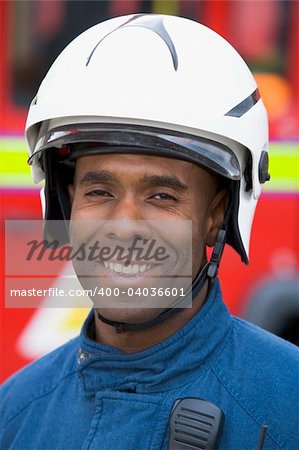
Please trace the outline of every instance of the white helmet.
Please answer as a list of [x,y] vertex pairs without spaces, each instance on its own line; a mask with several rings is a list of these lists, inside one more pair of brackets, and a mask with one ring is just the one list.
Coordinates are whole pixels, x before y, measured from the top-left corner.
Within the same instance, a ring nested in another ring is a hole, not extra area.
[[[65,48],[53,64],[42,83],[35,98],[31,103],[26,126],[26,135],[30,150],[30,156],[35,182],[46,177],[46,219],[68,218],[67,194],[58,193],[57,182],[53,181],[53,165],[60,161],[72,162],[80,155],[92,153],[123,152],[156,154],[190,161],[201,165],[232,181],[233,188],[232,211],[228,225],[227,242],[235,248],[244,262],[248,262],[251,227],[257,200],[261,191],[261,184],[268,180],[268,127],[267,114],[253,77],[245,62],[226,40],[205,26],[187,19],[165,15],[137,14],[108,20],[92,27],[80,35]],[[65,163],[60,166],[67,173],[70,169]]]

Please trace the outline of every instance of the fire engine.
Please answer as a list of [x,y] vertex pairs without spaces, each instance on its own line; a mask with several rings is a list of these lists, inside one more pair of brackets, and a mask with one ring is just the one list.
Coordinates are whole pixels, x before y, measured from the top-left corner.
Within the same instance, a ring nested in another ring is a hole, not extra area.
[[[27,108],[48,68],[64,46],[83,30],[109,17],[136,12],[150,12],[179,15],[196,20],[210,27],[227,39],[240,53],[254,72],[262,96],[269,113],[270,127],[270,165],[271,181],[266,184],[258,206],[254,224],[249,266],[245,267],[231,248],[226,247],[220,271],[224,296],[230,311],[298,345],[299,333],[298,232],[299,228],[298,199],[298,168],[299,94],[298,71],[299,37],[295,19],[299,13],[299,2],[284,0],[253,2],[249,0],[241,1],[146,1],[134,0],[35,2],[25,0],[21,2],[0,2],[1,58],[0,73],[1,83],[0,164],[1,224],[1,274],[2,280],[1,313],[2,347],[1,378],[4,379],[24,365],[68,340],[78,332],[87,312],[85,308],[9,308],[5,306],[5,293],[6,273],[4,248],[5,234],[4,220],[26,220],[41,219],[40,187],[33,184],[27,161],[27,151],[23,134]],[[17,250],[7,248],[6,252],[15,251],[14,258],[18,258]],[[53,288],[62,281],[53,279]]]

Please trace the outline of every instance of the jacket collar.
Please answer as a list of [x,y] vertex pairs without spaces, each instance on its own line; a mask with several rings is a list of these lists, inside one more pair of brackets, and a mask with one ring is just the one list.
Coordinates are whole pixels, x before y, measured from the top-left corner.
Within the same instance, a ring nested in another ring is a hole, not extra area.
[[223,302],[218,280],[216,280],[207,301],[195,316],[184,326],[174,334],[162,342],[148,349],[132,354],[126,354],[120,350],[94,341],[88,337],[87,331],[93,319],[93,309],[84,323],[79,340],[77,364],[78,373],[87,394],[95,394],[98,390],[109,389],[120,391],[132,391],[140,393],[150,393],[170,390],[192,381],[208,368],[214,362],[222,348],[222,344],[232,325],[232,318]]

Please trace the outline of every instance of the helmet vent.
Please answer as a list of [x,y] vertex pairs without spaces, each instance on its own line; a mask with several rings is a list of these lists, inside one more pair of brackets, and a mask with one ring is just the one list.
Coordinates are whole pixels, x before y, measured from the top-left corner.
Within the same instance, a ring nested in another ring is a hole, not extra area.
[[242,116],[252,108],[258,101],[261,97],[258,89],[258,87],[253,93],[242,101],[228,112],[224,115],[227,116],[235,117],[239,118]]

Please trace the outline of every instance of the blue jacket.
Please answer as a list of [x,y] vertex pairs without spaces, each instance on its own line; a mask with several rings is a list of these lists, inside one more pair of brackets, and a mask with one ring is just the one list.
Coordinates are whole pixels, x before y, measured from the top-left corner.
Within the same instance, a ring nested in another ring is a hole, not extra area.
[[175,334],[159,344],[135,354],[125,354],[120,350],[95,342],[86,333],[93,319],[92,312],[87,319],[80,336],[25,368],[3,385],[1,401],[1,449],[31,450],[70,450],[74,449],[89,450],[164,450],[168,448],[170,413],[176,398],[197,397],[208,400],[220,407],[225,415],[225,422],[219,448],[229,450],[256,449],[261,425],[266,424],[268,428],[264,449],[299,450],[299,352],[298,348],[250,324],[231,316],[222,301],[219,286],[216,282],[209,298],[197,315]]

